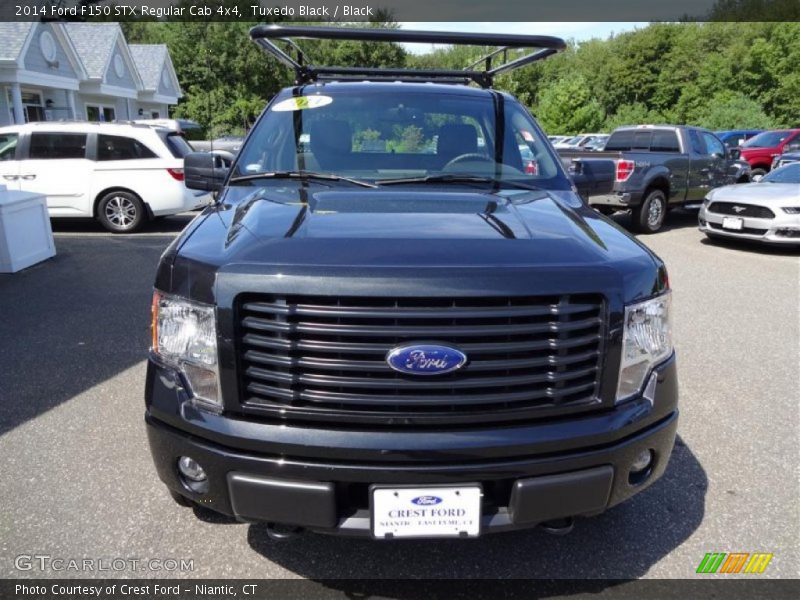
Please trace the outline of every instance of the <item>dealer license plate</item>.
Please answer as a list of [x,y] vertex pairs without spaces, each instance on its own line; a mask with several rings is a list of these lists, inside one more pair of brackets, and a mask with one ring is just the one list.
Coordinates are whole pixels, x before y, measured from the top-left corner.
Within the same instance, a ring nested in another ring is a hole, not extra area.
[[481,502],[482,491],[479,485],[458,487],[448,486],[418,487],[376,487],[372,489],[372,525],[373,535],[378,538],[393,537],[398,538],[421,537],[476,537],[480,534]]
[[742,230],[743,226],[743,219],[734,217],[723,217],[722,225],[723,229],[738,230]]

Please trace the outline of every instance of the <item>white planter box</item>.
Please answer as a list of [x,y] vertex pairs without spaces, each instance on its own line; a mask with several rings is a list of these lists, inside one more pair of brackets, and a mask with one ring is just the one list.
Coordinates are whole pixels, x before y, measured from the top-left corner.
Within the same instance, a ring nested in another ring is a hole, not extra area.
[[55,249],[51,226],[45,199],[43,196],[25,192],[7,190],[4,186],[0,186],[0,273],[11,273],[21,270],[55,255]]

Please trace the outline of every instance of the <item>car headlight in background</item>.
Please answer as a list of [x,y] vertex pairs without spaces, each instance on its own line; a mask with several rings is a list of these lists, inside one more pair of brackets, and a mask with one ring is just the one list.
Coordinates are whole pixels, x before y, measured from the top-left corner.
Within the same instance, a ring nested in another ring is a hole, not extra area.
[[673,350],[670,313],[671,293],[667,292],[644,302],[626,306],[624,316],[624,323],[622,351],[616,401],[621,401],[639,392],[653,367],[671,354]]
[[218,377],[216,322],[214,306],[202,304],[156,291],[153,296],[152,309],[152,351],[163,361],[179,370],[184,376],[195,399],[219,410],[221,406]]
[[783,207],[782,210],[788,214],[796,215],[800,215],[800,206],[796,207]]

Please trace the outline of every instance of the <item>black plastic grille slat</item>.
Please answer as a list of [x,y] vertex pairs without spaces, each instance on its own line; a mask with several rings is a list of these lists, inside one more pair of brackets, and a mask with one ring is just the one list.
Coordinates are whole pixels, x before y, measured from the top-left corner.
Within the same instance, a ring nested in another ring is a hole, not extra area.
[[774,212],[766,207],[741,203],[719,202],[712,202],[707,209],[712,213],[754,218],[771,219],[775,218]]
[[[345,324],[327,324],[303,322],[285,323],[250,317],[246,317],[242,322],[243,328],[286,334],[297,333],[301,334],[342,335],[349,335],[369,337],[384,337],[388,335],[409,337],[430,336],[432,328],[428,326],[408,326]],[[523,324],[458,326],[447,326],[447,337],[454,337],[496,335],[516,335],[582,329],[600,324],[600,318],[593,318],[561,324],[551,321],[541,323]]]
[[[397,298],[243,295],[236,305],[238,361],[242,409],[283,419],[322,420],[339,422],[432,424],[469,422],[470,418],[485,422],[534,418],[540,414],[565,414],[597,404],[607,317],[602,296],[585,294],[539,297]],[[384,360],[391,348],[413,342],[436,342],[460,348],[470,358],[465,367],[453,373],[423,377],[397,373]]]

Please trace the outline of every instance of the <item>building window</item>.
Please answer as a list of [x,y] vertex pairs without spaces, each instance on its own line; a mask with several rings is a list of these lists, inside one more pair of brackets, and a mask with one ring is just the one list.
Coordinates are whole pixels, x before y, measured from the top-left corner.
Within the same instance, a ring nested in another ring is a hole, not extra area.
[[[42,100],[42,96],[40,92],[22,90],[21,94],[24,122],[46,121],[45,109]],[[16,116],[14,112],[13,100],[10,88],[7,93],[8,104],[10,108],[12,116],[16,122]]]
[[111,122],[116,119],[115,112],[115,108],[110,106],[96,105],[86,105],[87,120],[95,122]]

